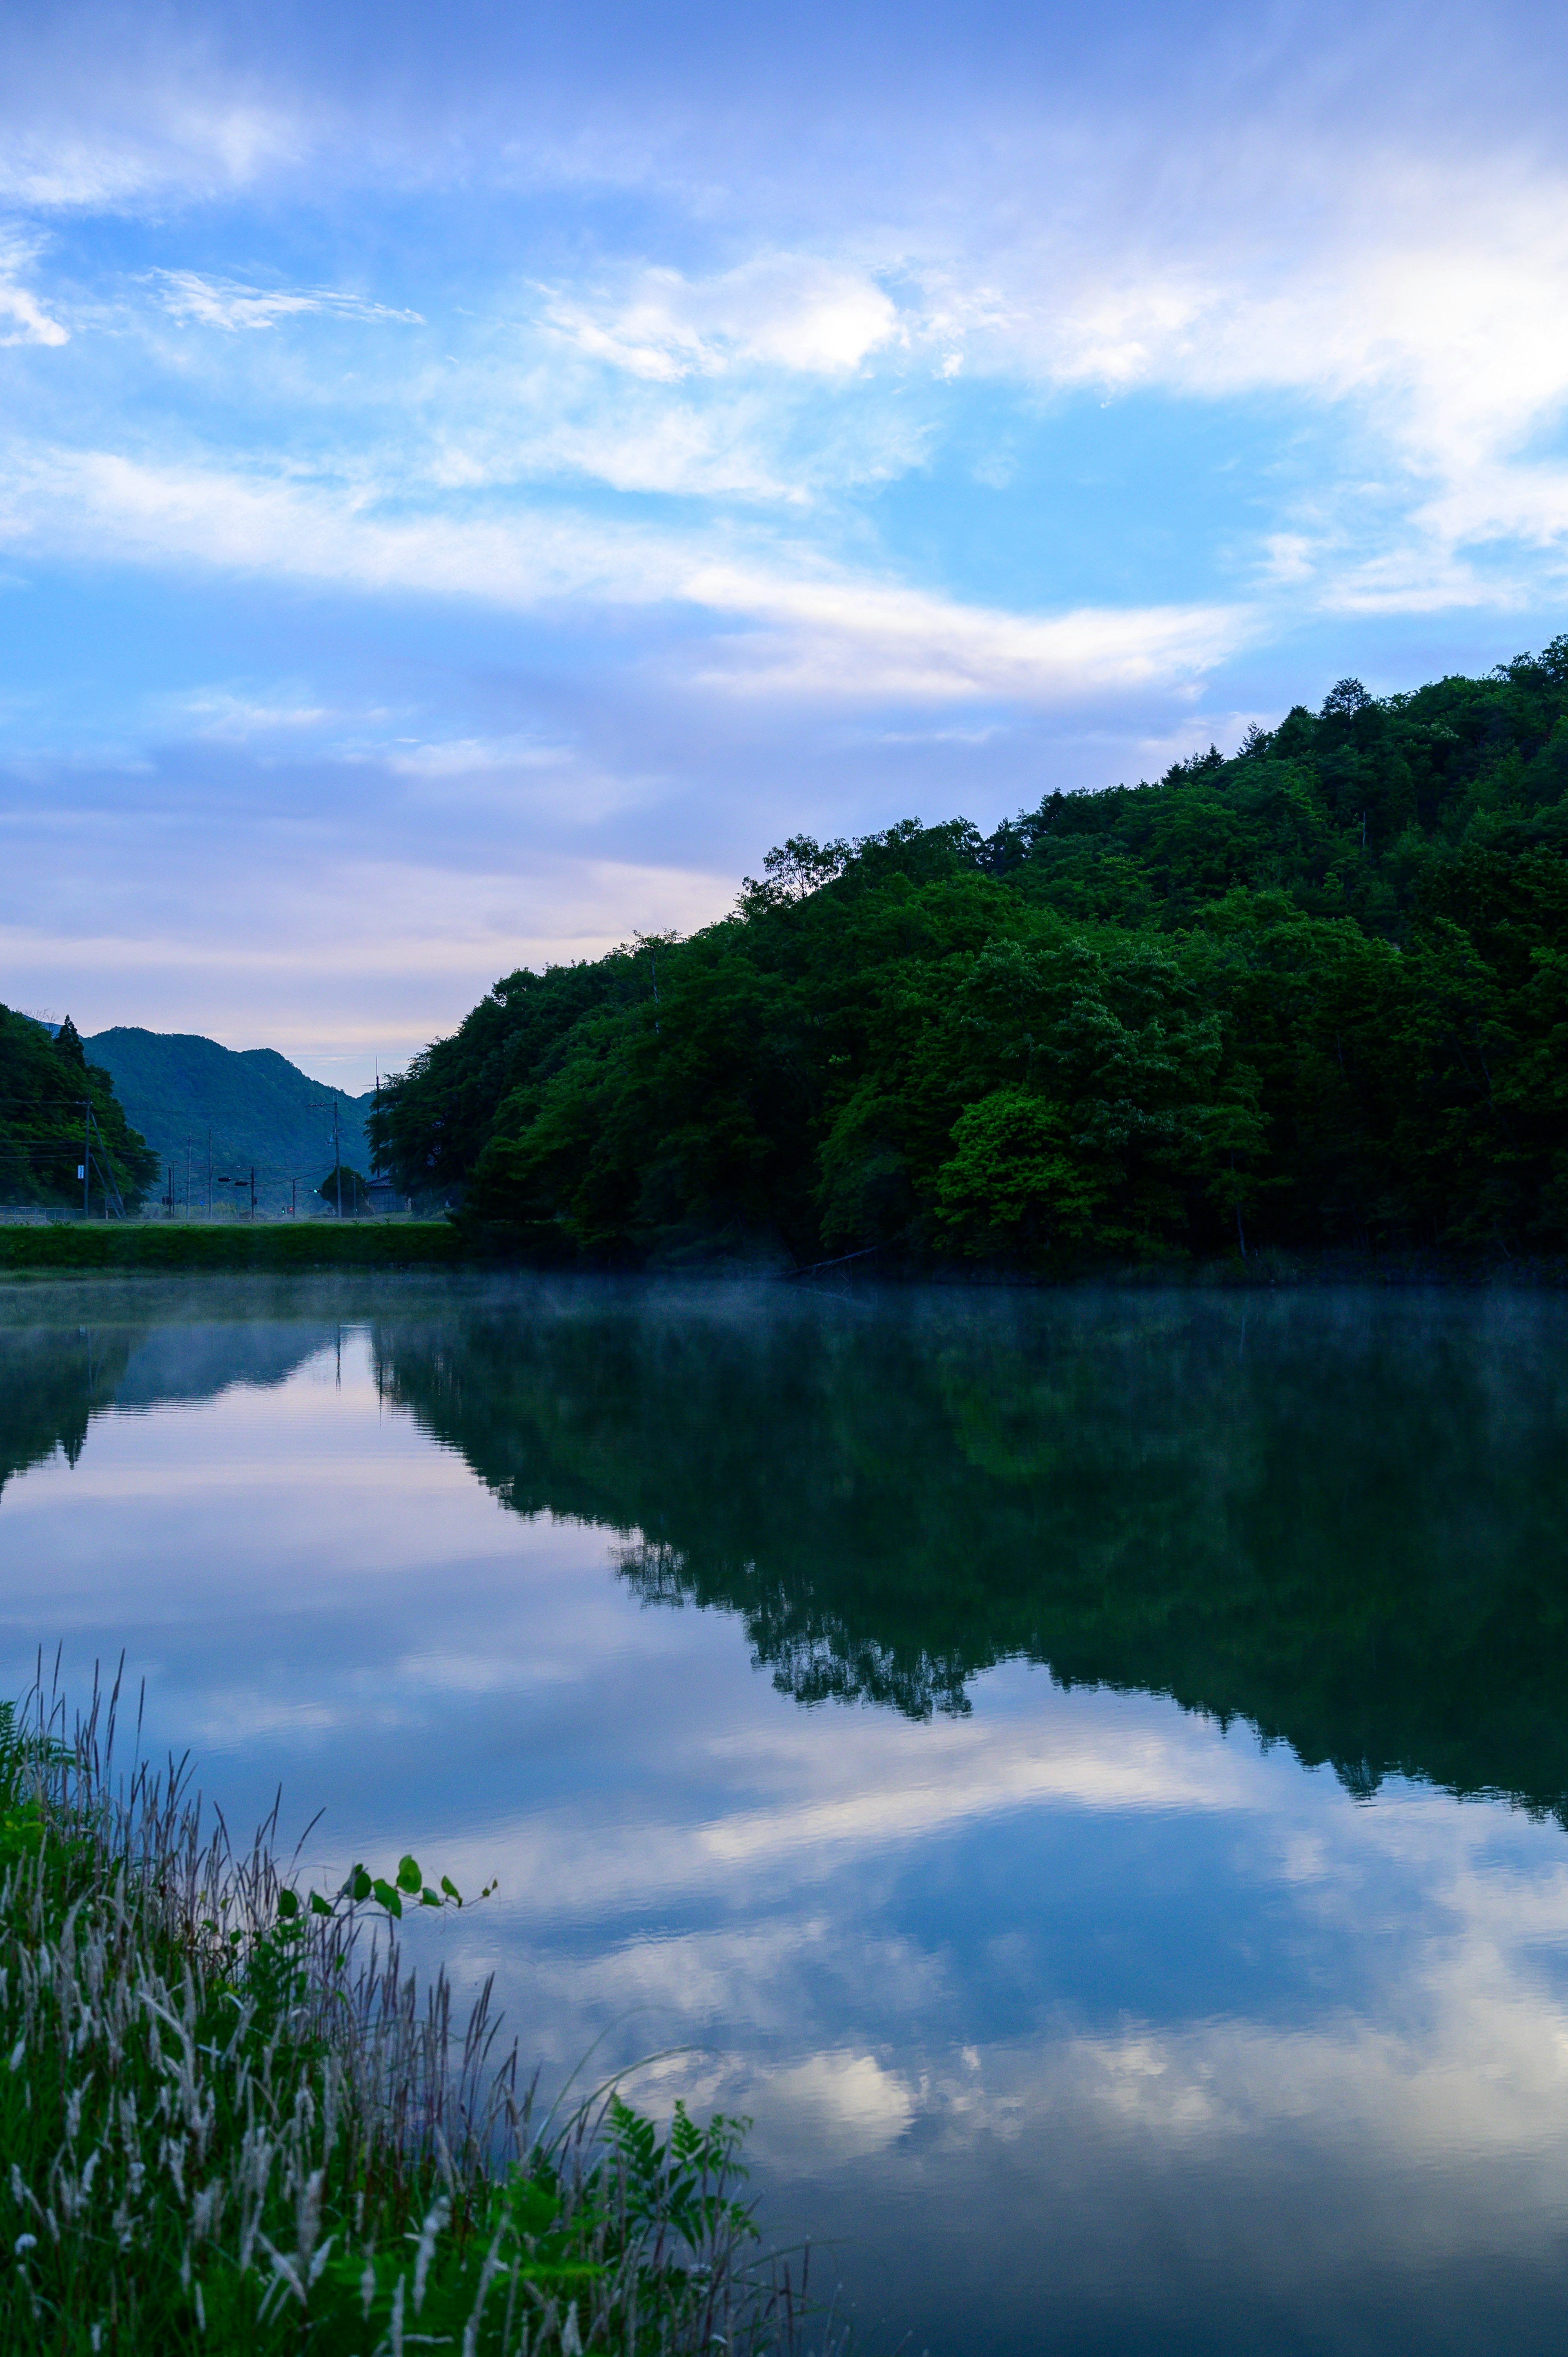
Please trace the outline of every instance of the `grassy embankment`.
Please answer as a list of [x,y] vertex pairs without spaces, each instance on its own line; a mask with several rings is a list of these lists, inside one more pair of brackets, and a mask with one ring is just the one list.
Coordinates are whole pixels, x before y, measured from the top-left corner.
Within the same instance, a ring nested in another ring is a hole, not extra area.
[[789,2290],[747,2256],[753,2229],[736,2196],[739,2125],[720,2119],[701,2129],[680,2110],[665,2140],[611,2093],[542,2133],[482,1996],[466,2030],[454,2031],[445,1979],[417,1991],[392,1931],[401,1907],[459,1902],[451,1886],[427,1891],[412,1858],[388,1881],[356,1868],[338,1897],[298,1891],[280,1871],[266,1837],[237,1856],[177,1785],[143,1773],[116,1790],[99,1758],[97,1713],[70,1740],[0,1707],[0,2346],[105,2357],[401,2355],[406,2346],[445,2347],[467,2357],[554,2357],[776,2348],[789,2336]]
[[360,1220],[263,1223],[116,1222],[0,1226],[0,1272],[42,1270],[249,1271],[273,1273],[337,1268],[452,1265],[472,1258],[473,1251],[447,1221]]

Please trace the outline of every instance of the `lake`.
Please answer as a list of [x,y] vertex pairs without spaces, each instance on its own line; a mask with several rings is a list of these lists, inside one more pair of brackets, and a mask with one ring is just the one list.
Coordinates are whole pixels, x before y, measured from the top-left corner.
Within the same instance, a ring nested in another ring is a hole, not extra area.
[[76,1694],[124,1652],[150,1748],[192,1753],[203,1790],[244,1825],[272,1804],[317,1874],[401,1854],[495,1897],[412,1934],[467,1987],[489,1972],[546,2090],[649,2056],[631,2094],[751,2114],[753,2183],[770,2235],[813,2244],[813,2275],[873,2352],[1547,2352],[1568,2329],[1568,1303],[1491,1293],[912,1292],[381,1277],[218,1286],[179,1280],[0,1286],[0,1687],[20,1693],[42,1645]]

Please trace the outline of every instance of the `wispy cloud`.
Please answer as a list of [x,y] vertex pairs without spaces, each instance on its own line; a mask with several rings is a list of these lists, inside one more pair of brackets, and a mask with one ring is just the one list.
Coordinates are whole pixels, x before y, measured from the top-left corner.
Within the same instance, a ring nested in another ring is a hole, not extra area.
[[500,738],[464,738],[430,741],[404,741],[393,746],[386,756],[388,767],[396,774],[424,779],[450,780],[513,773],[519,770],[557,769],[570,759],[569,748],[515,735]]
[[317,313],[371,322],[391,321],[421,324],[420,315],[330,289],[265,289],[233,281],[206,278],[191,271],[166,270],[156,273],[164,307],[180,323],[214,327],[228,331],[269,328],[286,319]]
[[70,341],[67,328],[45,310],[37,294],[25,281],[33,269],[40,251],[40,242],[24,235],[0,230],[0,344],[32,344],[59,347]]
[[1242,610],[1225,608],[1084,608],[1054,617],[1022,616],[880,582],[758,544],[745,556],[719,551],[703,539],[557,512],[420,517],[378,513],[370,493],[311,488],[274,477],[143,466],[111,452],[44,451],[32,452],[4,484],[5,537],[22,549],[33,543],[157,565],[189,565],[349,585],[362,590],[448,596],[530,610],[555,601],[693,606],[729,623],[730,634],[696,675],[725,688],[865,697],[969,698],[981,694],[1056,701],[1110,685],[1196,677],[1240,643],[1251,625]]
[[722,374],[744,367],[764,367],[832,377],[847,375],[902,335],[898,309],[885,289],[864,271],[816,255],[761,254],[739,267],[705,280],[692,280],[671,268],[645,268],[616,296],[555,290],[548,299],[545,317],[558,335],[580,350],[637,376],[671,382],[693,373]]

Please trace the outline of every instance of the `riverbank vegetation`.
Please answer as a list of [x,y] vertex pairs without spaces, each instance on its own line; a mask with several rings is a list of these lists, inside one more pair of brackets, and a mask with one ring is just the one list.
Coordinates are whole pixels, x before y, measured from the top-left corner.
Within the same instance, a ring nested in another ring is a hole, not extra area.
[[719,2118],[702,2127],[679,2108],[666,2135],[611,2093],[541,2132],[513,2051],[503,2054],[483,1995],[466,2028],[455,2023],[445,1977],[420,1990],[392,1934],[402,1910],[457,1903],[449,1881],[429,1887],[412,1857],[381,1877],[355,1867],[340,1892],[306,1892],[289,1881],[266,1836],[237,1854],[173,1778],[112,1782],[99,1742],[113,1727],[95,1711],[67,1742],[59,1726],[0,1710],[0,2110],[6,2175],[0,2182],[0,2342],[79,2357],[303,2352],[337,2357],[440,2346],[478,2357],[777,2348],[790,2314],[789,2288],[756,2266],[736,2151],[744,2125]]
[[686,941],[641,939],[596,962],[511,974],[386,1091],[372,1134],[401,1189],[465,1188],[468,1225],[542,1261],[667,1264],[718,1254],[810,1262],[863,1251],[897,1263],[1058,1269],[1280,1249],[1557,1254],[1568,1241],[1568,638],[1537,657],[1379,700],[1349,680],[1224,759],[1215,750],[1173,766],[1158,782],[1045,799],[987,837],[966,822],[908,823],[852,843],[794,838],[769,856],[729,917]]
[[471,1247],[448,1222],[344,1218],[265,1223],[140,1221],[0,1226],[0,1272],[116,1271],[283,1274],[336,1268],[400,1268],[453,1265],[471,1255]]

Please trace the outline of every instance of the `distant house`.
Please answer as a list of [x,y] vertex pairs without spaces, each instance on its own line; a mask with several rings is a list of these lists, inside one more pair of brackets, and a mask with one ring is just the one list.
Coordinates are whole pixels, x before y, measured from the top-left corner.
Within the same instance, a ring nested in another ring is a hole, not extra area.
[[384,1175],[371,1178],[365,1186],[363,1199],[364,1208],[368,1212],[385,1214],[394,1212],[409,1207],[409,1199],[399,1192],[392,1179]]

